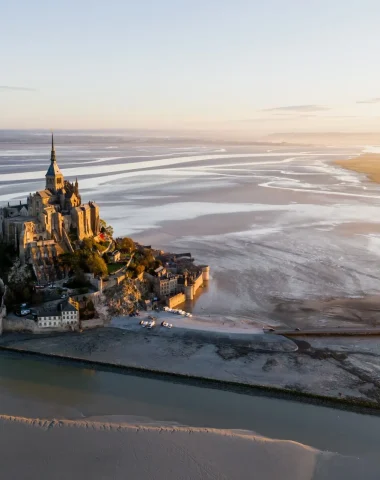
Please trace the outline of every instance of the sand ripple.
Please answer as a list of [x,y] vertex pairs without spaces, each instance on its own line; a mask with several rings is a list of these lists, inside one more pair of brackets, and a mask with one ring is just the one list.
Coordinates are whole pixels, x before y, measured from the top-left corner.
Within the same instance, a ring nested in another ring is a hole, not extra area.
[[0,443],[2,451],[2,470],[5,478],[35,479],[39,478],[60,479],[92,478],[133,479],[176,479],[262,479],[266,480],[281,479],[303,480],[350,479],[359,478],[378,479],[379,469],[376,476],[375,466],[357,459],[319,451],[293,441],[269,439],[247,431],[221,430],[170,425],[146,424],[134,424],[130,417],[126,423],[121,418],[99,417],[96,422],[90,419],[72,421],[68,420],[40,419],[0,415]]

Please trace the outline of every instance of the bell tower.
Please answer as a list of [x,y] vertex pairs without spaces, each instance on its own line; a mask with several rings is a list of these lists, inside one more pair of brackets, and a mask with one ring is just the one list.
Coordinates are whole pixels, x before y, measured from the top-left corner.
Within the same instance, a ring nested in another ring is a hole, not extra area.
[[56,159],[53,134],[52,135],[52,141],[51,150],[50,165],[45,176],[46,178],[46,189],[52,191],[52,193],[56,193],[64,188],[64,179],[63,175],[58,166]]

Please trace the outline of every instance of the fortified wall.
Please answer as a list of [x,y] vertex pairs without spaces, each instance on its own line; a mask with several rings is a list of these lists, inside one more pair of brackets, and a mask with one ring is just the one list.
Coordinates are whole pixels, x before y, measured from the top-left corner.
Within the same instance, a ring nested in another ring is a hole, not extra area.
[[209,276],[210,266],[202,266],[201,269],[202,269],[199,275],[195,280],[193,284],[189,285],[185,285],[183,288],[183,292],[174,295],[167,299],[167,304],[169,308],[174,308],[178,305],[185,302],[187,300],[193,300],[198,290],[205,282],[209,280]]
[[170,308],[174,308],[179,305],[185,302],[186,300],[186,295],[183,293],[179,293],[167,299],[167,306]]
[[202,286],[204,282],[209,280],[209,275],[210,267],[208,266],[201,266],[202,270],[201,272],[192,285],[188,285],[184,287],[184,291],[186,298],[186,300],[193,300],[198,289]]

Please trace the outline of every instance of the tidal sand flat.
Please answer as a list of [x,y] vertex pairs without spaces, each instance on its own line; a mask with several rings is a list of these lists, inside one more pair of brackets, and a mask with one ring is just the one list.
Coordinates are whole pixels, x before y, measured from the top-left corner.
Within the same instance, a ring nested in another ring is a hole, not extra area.
[[252,432],[195,428],[175,426],[114,423],[87,420],[79,421],[37,419],[0,416],[0,443],[2,463],[2,471],[6,473],[6,478],[21,478],[26,479],[47,478],[56,480],[92,478],[97,479],[116,479],[150,480],[158,478],[169,480],[187,479],[240,480],[250,479],[271,480],[278,478],[285,480],[356,480],[361,477],[370,480],[379,478],[380,467],[372,462],[320,451],[295,442],[270,439],[256,435]]
[[[77,177],[84,196],[99,203],[103,218],[114,227],[115,235],[127,235],[144,244],[170,251],[191,251],[198,262],[210,264],[213,279],[198,298],[185,308],[200,314],[253,319],[261,324],[282,325],[291,328],[332,324],[336,325],[351,317],[350,313],[332,317],[321,311],[307,311],[302,305],[304,301],[324,302],[328,299],[377,295],[379,282],[380,244],[378,212],[380,205],[380,186],[355,172],[344,169],[333,162],[360,155],[362,148],[208,144],[204,141],[195,141],[190,145],[182,140],[146,139],[107,134],[96,136],[78,132],[74,137],[64,133],[56,134],[56,156],[65,175],[70,179]],[[20,132],[9,141],[5,135],[0,142],[0,202],[20,203],[31,192],[40,189],[48,154],[49,135]]]
[[[83,478],[104,479],[196,479],[286,479],[313,480],[366,478],[370,480],[379,478],[378,445],[379,417],[257,395],[250,395],[140,376],[126,375],[80,367],[66,363],[32,359],[2,353],[0,367],[0,443],[3,478],[34,479],[78,479]],[[104,342],[92,342],[92,348]]]

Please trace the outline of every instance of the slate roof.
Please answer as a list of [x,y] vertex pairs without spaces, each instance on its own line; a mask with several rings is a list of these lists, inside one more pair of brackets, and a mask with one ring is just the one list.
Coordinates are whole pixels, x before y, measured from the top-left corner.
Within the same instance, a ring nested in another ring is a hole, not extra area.
[[51,197],[52,195],[52,193],[48,190],[42,190],[37,192],[40,197],[44,198]]
[[65,302],[62,302],[62,311],[71,311],[75,312],[79,311],[72,305],[70,301],[66,300]]
[[17,209],[15,210],[19,211],[23,208],[26,208],[28,211],[28,205],[26,204],[20,204],[18,205],[11,205],[7,208]]
[[52,161],[49,167],[45,176],[51,176],[62,175],[61,171],[60,170],[56,161]]

